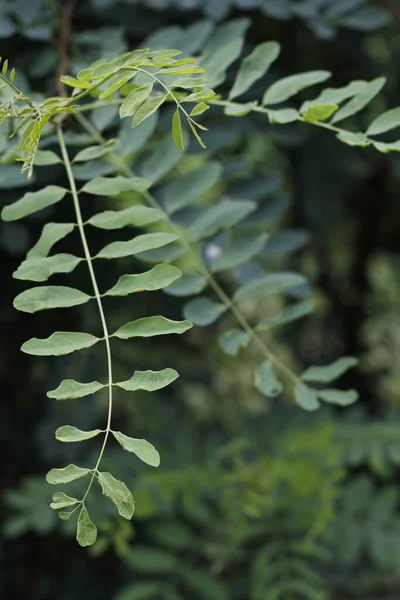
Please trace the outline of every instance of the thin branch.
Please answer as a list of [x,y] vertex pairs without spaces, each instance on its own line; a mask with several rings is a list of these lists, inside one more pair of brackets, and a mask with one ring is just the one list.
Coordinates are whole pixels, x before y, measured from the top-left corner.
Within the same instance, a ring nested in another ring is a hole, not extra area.
[[57,78],[57,88],[60,96],[66,96],[65,87],[60,80],[62,76],[68,73],[69,69],[69,49],[71,38],[73,14],[76,6],[76,0],[66,0],[65,6],[63,7],[60,26],[60,36],[58,48],[59,66]]

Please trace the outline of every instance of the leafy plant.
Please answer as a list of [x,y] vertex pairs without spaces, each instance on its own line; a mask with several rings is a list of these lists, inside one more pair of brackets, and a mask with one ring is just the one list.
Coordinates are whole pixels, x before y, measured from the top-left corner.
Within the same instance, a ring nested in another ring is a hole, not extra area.
[[[311,366],[298,376],[266,346],[262,333],[311,313],[312,305],[307,301],[288,303],[280,314],[270,315],[253,326],[246,318],[241,303],[276,294],[304,298],[309,293],[306,279],[294,272],[266,272],[264,254],[268,238],[263,226],[262,210],[255,201],[229,200],[205,208],[194,202],[220,178],[218,165],[204,176],[204,171],[190,172],[182,180],[165,183],[160,201],[149,190],[153,184],[157,185],[187,144],[186,124],[196,141],[204,148],[203,131],[207,129],[196,119],[212,106],[223,107],[227,115],[239,117],[252,112],[266,115],[270,123],[307,123],[333,131],[339,140],[351,146],[372,146],[384,153],[400,148],[399,142],[380,142],[374,138],[400,125],[398,108],[377,117],[364,134],[338,128],[336,123],[357,113],[381,90],[384,80],[353,82],[343,88],[327,88],[314,100],[304,101],[300,108],[268,108],[289,101],[304,89],[327,80],[330,74],[322,70],[290,76],[271,84],[261,102],[234,102],[262,78],[281,50],[275,42],[262,43],[242,63],[227,101],[212,90],[224,81],[226,71],[239,54],[243,45],[242,22],[225,29],[224,37],[211,37],[197,63],[192,57],[182,58],[180,50],[134,50],[107,62],[99,61],[79,71],[76,77],[62,76],[61,83],[74,89],[70,97],[49,98],[40,104],[21,92],[14,84],[14,70],[8,74],[8,62],[3,63],[1,121],[14,124],[12,134],[20,139],[14,153],[30,176],[35,165],[63,164],[70,189],[52,185],[24,195],[20,200],[4,208],[2,216],[5,221],[15,221],[56,204],[71,194],[75,223],[46,223],[40,239],[14,274],[17,279],[42,282],[55,273],[70,273],[82,262],[87,263],[93,295],[65,286],[43,286],[29,289],[15,298],[15,308],[30,313],[51,308],[73,307],[96,300],[102,329],[101,337],[82,332],[56,332],[46,339],[33,338],[22,345],[23,352],[39,356],[54,356],[68,354],[104,342],[107,356],[108,383],[65,380],[47,395],[58,400],[80,398],[108,388],[108,415],[106,428],[87,431],[68,425],[56,429],[57,440],[70,443],[105,435],[95,466],[90,469],[72,464],[49,472],[46,480],[52,484],[64,484],[88,477],[90,482],[80,500],[60,492],[54,494],[52,506],[64,520],[79,510],[76,539],[84,547],[96,542],[97,530],[88,513],[86,499],[96,478],[123,518],[131,519],[134,511],[133,496],[125,484],[99,469],[110,433],[123,448],[151,466],[159,466],[160,457],[152,444],[111,429],[113,388],[154,391],[171,384],[179,374],[169,367],[159,371],[136,371],[127,381],[115,382],[112,372],[111,338],[124,339],[186,332],[193,324],[205,327],[229,312],[235,323],[219,337],[222,350],[232,357],[253,341],[263,358],[254,370],[255,387],[268,399],[282,394],[283,386],[275,370],[292,386],[296,403],[307,411],[317,410],[321,401],[344,406],[356,402],[357,392],[326,387],[358,362],[352,357],[344,357],[327,366]],[[82,113],[119,106],[120,118],[132,118],[132,128],[142,126],[165,104],[173,104],[172,135],[178,154],[166,155],[164,150],[144,167],[146,178],[134,174],[112,140],[106,140]],[[214,295],[193,299],[185,305],[183,322],[160,316],[144,317],[121,326],[110,335],[103,307],[103,298],[163,289],[170,294],[183,297],[199,294],[208,287]],[[95,259],[110,260],[132,256],[156,266],[143,273],[123,275],[107,292],[101,294],[94,266]],[[128,192],[142,201],[123,210],[99,213],[84,221],[79,195],[83,194],[114,197]],[[110,242],[92,257],[87,238],[87,225],[103,230],[122,229],[126,227],[154,227],[158,230],[124,241]],[[71,114],[96,142],[77,153],[71,161],[63,126],[67,116]],[[103,159],[108,168],[77,189],[74,165]],[[74,231],[78,230],[83,250],[81,257],[70,254],[49,255],[53,245]],[[51,139],[55,132],[60,154],[38,148],[41,139]],[[216,278],[224,277],[234,289],[232,300]],[[253,272],[245,271],[252,264]]]

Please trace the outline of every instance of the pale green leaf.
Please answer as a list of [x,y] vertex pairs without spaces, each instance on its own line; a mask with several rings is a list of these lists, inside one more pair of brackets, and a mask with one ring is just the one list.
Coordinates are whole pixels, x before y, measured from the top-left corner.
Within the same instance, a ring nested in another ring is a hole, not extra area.
[[220,256],[211,262],[211,271],[216,272],[234,268],[245,263],[258,254],[264,247],[268,239],[268,235],[264,233],[256,234],[245,233],[237,235],[233,238],[228,246],[222,249]]
[[67,75],[63,75],[60,79],[61,82],[71,87],[72,87],[80,89],[87,89],[91,87],[91,82],[82,80],[79,80],[73,77]]
[[305,121],[309,123],[313,123],[326,120],[330,118],[338,109],[338,105],[320,105],[318,106],[311,106],[306,110],[302,116]]
[[263,320],[257,324],[256,329],[258,331],[266,331],[274,327],[288,323],[310,314],[315,309],[314,303],[309,301],[304,301],[285,308],[275,316],[268,319]]
[[251,339],[249,334],[243,330],[237,329],[233,329],[225,332],[219,337],[219,344],[222,350],[227,354],[231,356],[238,356],[240,349],[245,347],[249,344]]
[[307,386],[301,384],[297,384],[295,390],[295,398],[296,404],[305,410],[309,411],[313,411],[317,410],[320,406],[316,392]]
[[400,139],[399,141],[391,143],[381,143],[383,142],[372,141],[373,146],[379,151],[383,153],[387,153],[392,151],[399,152],[400,152]]
[[56,356],[68,354],[75,351],[90,347],[97,343],[100,339],[90,334],[74,332],[55,332],[48,338],[43,339],[33,338],[23,344],[21,348],[22,351],[28,354],[39,356]]
[[307,282],[304,277],[298,274],[290,272],[283,272],[281,273],[271,273],[263,277],[244,284],[237,290],[234,296],[234,300],[244,300],[265,297],[272,294],[282,293],[292,288],[303,285]]
[[243,94],[258,80],[265,75],[271,65],[278,57],[280,53],[280,45],[276,42],[264,42],[256,47],[249,56],[245,58],[241,65],[235,80],[234,85],[229,95],[229,98],[234,98]]
[[222,173],[222,165],[217,162],[209,162],[204,166],[190,172],[169,184],[166,189],[165,203],[165,207],[168,214],[172,214],[176,211],[183,208],[202,196],[213,186],[220,180]]
[[133,78],[137,73],[134,71],[129,72],[124,71],[115,73],[110,79],[108,79],[104,85],[104,88],[99,97],[100,99],[104,99],[110,96],[117,91]]
[[62,239],[72,232],[75,226],[73,223],[54,223],[50,222],[45,224],[39,239],[37,243],[31,248],[27,254],[27,258],[34,257],[47,257],[49,252],[55,243]]
[[341,141],[351,146],[356,146],[365,147],[369,145],[370,141],[367,139],[366,134],[360,132],[356,133],[343,130],[337,134],[337,138]]
[[146,190],[150,187],[151,183],[149,180],[141,177],[130,177],[117,176],[113,177],[97,177],[88,182],[83,186],[82,191],[90,194],[104,196],[111,196],[121,194],[125,192],[136,191],[140,192]]
[[172,121],[172,131],[173,139],[175,144],[179,150],[184,151],[184,144],[183,133],[180,115],[180,110],[178,106],[174,113]]
[[197,241],[207,237],[211,237],[219,231],[224,229],[228,229],[242,220],[257,208],[256,202],[244,200],[235,200],[222,202],[205,211],[193,224],[190,228],[189,233],[191,241]]
[[62,200],[67,192],[67,189],[57,186],[49,185],[36,192],[28,192],[19,200],[14,203],[3,208],[1,216],[4,221],[12,221],[20,219],[44,209]]
[[142,390],[152,392],[163,388],[167,386],[177,379],[179,375],[175,370],[168,368],[158,371],[135,371],[133,376],[129,380],[122,382],[118,382],[116,385],[128,391],[133,391]]
[[248,114],[257,106],[257,101],[251,101],[246,103],[241,104],[237,103],[233,103],[229,104],[225,107],[224,112],[227,116],[238,117],[246,116]]
[[189,121],[188,120],[189,126],[193,134],[200,146],[204,149],[206,149],[206,146],[197,130],[195,125],[193,123],[195,122]]
[[77,533],[76,538],[80,546],[85,547],[93,545],[96,541],[97,537],[97,529],[95,525],[91,520],[88,512],[85,506],[83,506],[80,512],[77,523]]
[[92,297],[78,290],[69,287],[61,286],[43,286],[26,290],[17,296],[14,301],[14,307],[18,310],[25,312],[32,313],[42,310],[49,309],[70,307],[80,305],[88,302]]
[[104,495],[110,498],[115,505],[120,515],[126,519],[130,520],[134,513],[134,502],[132,494],[126,485],[122,482],[116,479],[108,472],[99,472],[98,476],[98,480],[101,486]]
[[52,500],[54,501],[49,506],[55,510],[57,510],[70,506],[72,506],[78,503],[78,499],[70,497],[65,494],[66,493],[60,492],[58,492],[53,495]]
[[189,296],[197,294],[204,290],[207,285],[207,281],[203,276],[199,275],[183,275],[182,277],[166,289],[165,292],[166,293],[173,296]]
[[144,273],[131,275],[123,275],[118,281],[116,285],[106,292],[106,295],[115,296],[124,296],[135,292],[152,291],[165,288],[182,276],[182,272],[177,268],[173,266],[165,264],[159,264],[152,269]]
[[143,439],[137,439],[129,437],[120,432],[112,431],[113,435],[123,448],[129,452],[133,453],[144,462],[149,465],[154,467],[158,467],[160,463],[160,458],[159,454],[152,444]]
[[65,442],[78,442],[90,439],[97,436],[102,431],[98,429],[87,431],[83,431],[73,426],[66,425],[56,429],[55,436],[58,441]]
[[96,214],[88,220],[88,223],[97,228],[110,230],[113,229],[120,229],[129,225],[138,227],[142,227],[152,223],[158,222],[166,219],[166,215],[161,211],[157,209],[140,205],[135,205],[123,210],[115,211],[111,211],[111,210]]
[[114,242],[104,247],[95,258],[112,259],[128,256],[132,256],[139,253],[165,246],[178,239],[178,236],[174,234],[162,233],[151,233],[137,236],[131,240],[123,242]]
[[46,281],[52,274],[59,273],[70,273],[83,259],[74,256],[70,254],[60,254],[49,257],[31,257],[21,263],[18,269],[13,273],[13,277],[17,279],[35,281],[39,282]]
[[302,378],[304,381],[308,381],[325,383],[333,381],[343,375],[348,370],[358,364],[358,360],[354,357],[348,356],[350,357],[342,357],[330,364],[325,366],[314,366],[310,367],[302,374]]
[[59,156],[55,152],[48,150],[41,150],[37,149],[34,160],[34,166],[46,166],[51,165],[58,164],[62,162]]
[[359,92],[346,104],[334,114],[331,122],[335,123],[355,114],[364,108],[380,91],[384,85],[386,80],[383,76],[365,84]]
[[138,125],[159,109],[166,99],[166,94],[162,94],[151,99],[142,104],[135,114],[132,123],[132,127],[136,127]]
[[275,374],[272,362],[268,361],[265,361],[255,369],[255,386],[261,394],[267,397],[273,398],[281,394],[283,390],[283,387],[281,383],[277,378]]
[[318,397],[325,402],[335,404],[341,406],[348,406],[354,403],[358,400],[359,396],[357,391],[353,389],[344,391],[335,389],[326,389],[318,391]]
[[194,325],[188,320],[182,321],[174,321],[161,316],[153,316],[139,319],[135,321],[126,324],[117,330],[113,335],[121,339],[128,339],[134,337],[150,337],[159,335],[174,334],[181,334],[185,332]]
[[97,159],[115,150],[116,141],[111,142],[113,143],[108,142],[107,144],[101,145],[89,146],[82,150],[76,154],[73,160],[74,163],[84,162]]
[[286,124],[294,122],[298,120],[299,116],[298,110],[290,109],[283,109],[279,110],[268,110],[268,117],[271,124]]
[[312,71],[286,77],[272,84],[263,97],[262,105],[271,105],[281,103],[287,100],[301,91],[306,88],[326,80],[332,75],[329,71]]
[[210,89],[202,89],[202,90],[192,93],[187,96],[183,99],[183,102],[196,102],[209,99],[216,95],[214,91]]
[[191,301],[184,306],[184,316],[196,325],[205,326],[212,324],[227,310],[227,307],[223,304],[215,302],[208,298],[199,298]]
[[327,88],[322,91],[317,98],[303,103],[300,109],[302,113],[307,111],[309,107],[318,106],[337,105],[361,92],[367,83],[366,81],[354,81],[341,88]]
[[152,82],[143,85],[132,90],[124,100],[121,106],[119,112],[121,120],[125,117],[134,115],[141,105],[148,97],[151,93],[153,88],[153,83]]
[[77,466],[73,464],[71,464],[63,468],[56,468],[52,469],[47,473],[46,477],[46,481],[51,484],[64,484],[85,477],[89,473],[89,469],[82,468]]
[[107,386],[96,381],[88,383],[81,383],[71,379],[67,379],[62,381],[58,388],[47,393],[47,397],[59,400],[64,400],[80,398],[94,393]]
[[202,87],[209,85],[209,81],[204,78],[181,78],[173,82],[170,86],[171,88],[176,87],[187,89]]
[[183,65],[179,66],[174,67],[174,66],[163,68],[158,71],[159,74],[168,75],[172,75],[195,74],[203,74],[206,72],[204,68],[196,65],[190,66]]
[[190,116],[195,116],[203,114],[205,111],[209,109],[209,105],[203,102],[200,102],[194,107],[190,113]]
[[374,120],[367,130],[366,135],[378,135],[386,132],[400,126],[400,107],[398,107],[385,112]]

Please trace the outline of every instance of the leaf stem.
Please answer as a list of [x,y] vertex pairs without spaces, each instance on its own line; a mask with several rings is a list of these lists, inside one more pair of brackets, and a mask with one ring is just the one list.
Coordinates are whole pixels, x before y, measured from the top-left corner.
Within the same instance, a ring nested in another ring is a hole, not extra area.
[[[203,274],[214,291],[227,308],[234,316],[243,329],[257,345],[259,349],[266,359],[274,363],[277,368],[295,385],[301,383],[301,379],[277,357],[271,352],[257,332],[250,324],[244,315],[224,291],[212,274],[204,265],[196,251],[182,234],[182,230],[171,221],[168,215],[166,215],[170,226],[173,231],[179,234],[178,240],[192,256],[195,260],[198,271]],[[98,143],[103,144],[106,140],[92,125],[82,114],[74,114],[75,117],[82,126]],[[133,177],[133,172],[125,161],[123,157],[114,151],[106,156],[113,162],[120,172],[129,177]],[[141,192],[141,194],[149,205],[163,212],[165,212],[153,196],[147,191]]]
[[109,389],[107,425],[103,442],[90,482],[81,503],[84,503],[92,485],[102,459],[111,428],[111,423],[113,399],[113,389],[112,360],[110,344],[110,338],[104,312],[100,293],[97,282],[87,241],[81,212],[80,208],[79,199],[71,164],[66,146],[61,124],[57,126],[57,133],[61,152],[70,186],[78,226],[82,244],[93,288],[99,311],[103,331],[106,350],[108,374],[108,387]]

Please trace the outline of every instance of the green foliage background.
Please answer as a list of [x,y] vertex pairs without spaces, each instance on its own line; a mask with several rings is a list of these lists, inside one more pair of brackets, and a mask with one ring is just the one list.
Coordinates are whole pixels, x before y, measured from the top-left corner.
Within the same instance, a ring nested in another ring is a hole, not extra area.
[[[81,401],[78,409],[49,400],[45,393],[70,371],[94,381],[102,367],[98,353],[84,362],[79,358],[45,361],[19,353],[21,343],[39,331],[46,336],[68,318],[70,328],[89,326],[95,317],[87,306],[59,315],[27,317],[14,311],[11,300],[21,289],[10,277],[44,225],[40,215],[23,224],[0,224],[2,263],[1,327],[3,341],[0,362],[3,398],[0,431],[3,448],[0,560],[0,593],[6,597],[114,600],[221,600],[307,600],[394,599],[400,596],[400,519],[398,466],[400,462],[399,285],[399,156],[345,146],[323,131],[291,124],[275,129],[253,114],[237,120],[212,113],[206,154],[191,146],[188,155],[167,172],[167,178],[181,176],[196,167],[219,161],[224,172],[207,193],[265,201],[271,238],[266,251],[271,265],[303,272],[313,283],[317,308],[315,314],[269,335],[269,345],[294,367],[305,364],[325,364],[344,354],[361,356],[359,368],[345,376],[343,385],[360,390],[360,402],[352,408],[303,413],[288,396],[269,400],[253,389],[254,355],[230,359],[218,349],[218,325],[196,329],[184,339],[164,339],[148,349],[155,367],[167,354],[182,376],[178,384],[149,397],[138,392],[130,402],[116,400],[116,420],[154,443],[162,455],[162,466],[156,471],[132,466],[131,458],[109,450],[105,467],[130,482],[138,510],[132,523],[117,521],[98,497],[100,539],[88,554],[75,545],[74,531],[48,508],[50,493],[43,475],[57,461],[64,464],[91,456],[90,445],[78,449],[52,441],[54,428],[74,417],[84,429],[96,428],[106,409],[105,398]],[[275,74],[280,77],[312,69],[332,70],[336,87],[352,80],[387,76],[387,88],[354,123],[363,127],[377,114],[400,104],[398,74],[400,42],[397,3],[344,0],[146,0],[83,0],[75,8],[69,54],[72,73],[101,56],[112,56],[146,44],[166,47],[201,46],[216,27],[231,19],[250,18],[245,49],[266,40],[279,40],[284,50]],[[56,94],[62,5],[54,0],[1,0],[0,55],[11,57],[17,70],[17,83],[28,93]],[[115,128],[113,111],[100,111],[94,116],[96,127],[119,139],[125,153],[139,164],[152,158],[170,125],[161,117],[137,147],[125,126]],[[159,293],[122,301],[122,310],[129,318],[166,309],[173,318],[181,318],[184,300]],[[27,180],[4,157],[0,169],[0,203],[7,204],[21,195]],[[122,378],[149,364],[142,343],[139,356],[133,344],[118,351],[116,368]],[[54,166],[35,174],[37,185],[56,184],[62,176]],[[81,181],[93,176],[84,166],[74,168]],[[112,282],[114,266],[106,266],[102,275]],[[261,312],[261,306],[251,304],[249,317]],[[90,168],[105,173],[101,159]],[[227,90],[234,78],[229,70]]]

